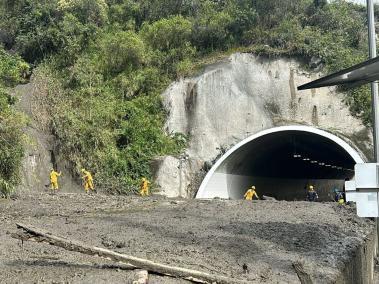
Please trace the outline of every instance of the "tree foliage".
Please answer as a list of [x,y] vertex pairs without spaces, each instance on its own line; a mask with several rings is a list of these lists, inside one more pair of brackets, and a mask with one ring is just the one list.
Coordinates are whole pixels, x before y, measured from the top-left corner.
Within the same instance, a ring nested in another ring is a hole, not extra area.
[[24,120],[22,116],[12,108],[15,100],[9,93],[9,89],[19,83],[23,82],[25,76],[27,75],[29,67],[20,57],[9,55],[0,45],[0,197],[9,195],[13,189],[19,182],[19,170],[24,152],[23,149],[23,137],[22,128],[24,125]]

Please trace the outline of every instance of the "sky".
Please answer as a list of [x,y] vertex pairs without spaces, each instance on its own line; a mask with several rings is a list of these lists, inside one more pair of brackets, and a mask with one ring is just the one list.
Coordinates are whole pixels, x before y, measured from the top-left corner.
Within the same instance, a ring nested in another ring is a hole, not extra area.
[[[366,4],[366,0],[348,0],[348,1],[360,4],[364,4],[365,5]],[[373,2],[379,4],[379,0],[373,0]]]

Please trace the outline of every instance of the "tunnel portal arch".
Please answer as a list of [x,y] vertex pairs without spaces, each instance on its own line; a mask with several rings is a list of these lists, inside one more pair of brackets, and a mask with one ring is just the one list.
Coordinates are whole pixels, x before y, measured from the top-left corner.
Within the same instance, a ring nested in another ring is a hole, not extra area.
[[361,163],[365,161],[356,150],[340,138],[333,134],[310,126],[282,126],[272,128],[262,131],[243,140],[229,150],[214,164],[205,177],[197,193],[195,198],[211,198],[218,197],[223,198],[238,199],[242,198],[244,193],[252,184],[256,185],[258,194],[270,195],[282,200],[303,200],[305,187],[309,184],[315,185],[323,200],[329,200],[331,190],[336,187],[342,189],[345,177],[352,178],[354,174],[353,170],[355,163]]

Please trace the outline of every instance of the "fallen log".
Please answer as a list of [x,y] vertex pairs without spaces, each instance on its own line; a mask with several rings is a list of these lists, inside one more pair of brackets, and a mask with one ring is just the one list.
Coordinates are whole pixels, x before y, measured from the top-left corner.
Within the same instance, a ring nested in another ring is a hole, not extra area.
[[305,270],[303,263],[299,261],[296,261],[292,263],[293,267],[294,268],[301,283],[302,284],[313,284],[313,282],[309,274]]
[[92,247],[78,242],[54,235],[45,230],[34,227],[30,225],[26,225],[18,223],[17,228],[24,231],[21,233],[13,234],[12,237],[26,241],[42,242],[71,251],[78,252],[89,255],[97,256],[119,262],[125,263],[134,267],[161,274],[184,279],[199,283],[239,284],[243,284],[250,283],[247,281],[234,279],[227,277],[218,275],[214,275],[199,271],[156,263],[152,261],[136,257],[118,253],[107,249],[96,247]]

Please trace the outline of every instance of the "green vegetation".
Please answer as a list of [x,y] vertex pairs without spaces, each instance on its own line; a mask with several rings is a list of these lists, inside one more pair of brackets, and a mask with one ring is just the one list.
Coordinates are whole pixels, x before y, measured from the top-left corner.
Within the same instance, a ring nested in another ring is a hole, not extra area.
[[[340,1],[329,4],[322,0],[167,0],[4,0],[0,5],[0,38],[6,49],[14,51],[35,67],[34,71],[35,77],[49,85],[45,95],[50,103],[50,127],[57,140],[60,154],[65,156],[76,171],[82,167],[87,167],[95,172],[98,185],[112,192],[122,193],[131,191],[138,183],[140,177],[150,175],[149,164],[153,158],[160,155],[181,153],[187,138],[177,133],[165,134],[163,128],[166,113],[161,105],[160,94],[172,80],[187,74],[207,58],[238,49],[271,56],[288,55],[309,59],[314,56],[321,59],[328,71],[335,71],[361,61],[367,57],[365,17],[365,8]],[[349,96],[345,99],[351,108],[352,113],[362,118],[365,123],[370,123],[370,97],[366,86],[358,89],[348,90]],[[19,69],[8,68],[2,77],[5,82],[17,82]]]
[[24,121],[21,115],[15,111],[12,107],[14,103],[14,98],[9,95],[9,88],[13,87],[18,83],[22,83],[22,76],[28,72],[28,66],[20,57],[9,55],[0,45],[0,196],[8,196],[14,187],[19,181],[19,168],[20,168],[23,155],[23,141],[22,128],[24,124]]

